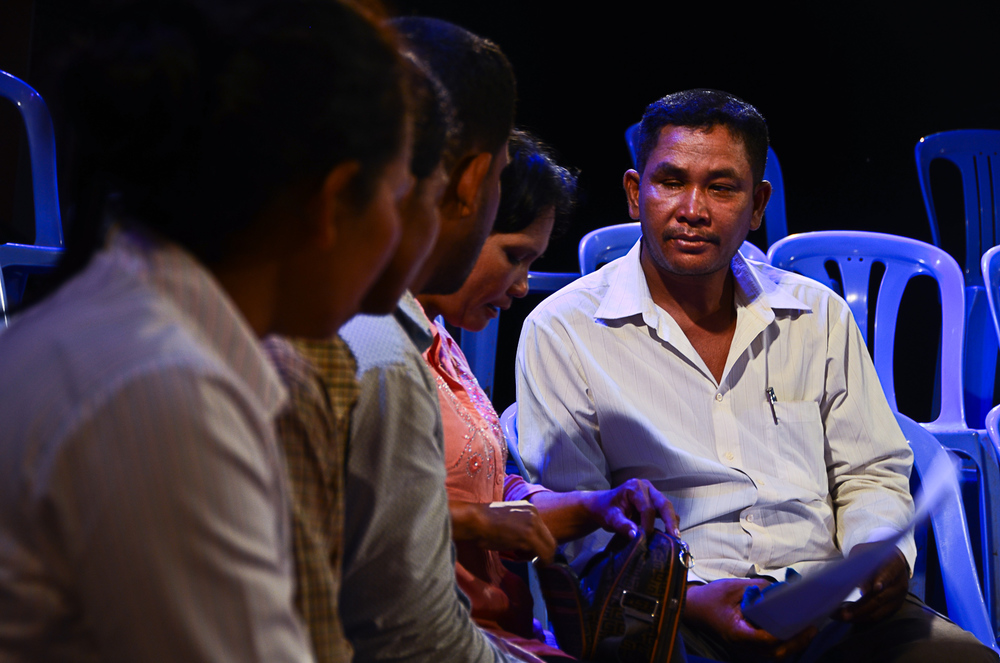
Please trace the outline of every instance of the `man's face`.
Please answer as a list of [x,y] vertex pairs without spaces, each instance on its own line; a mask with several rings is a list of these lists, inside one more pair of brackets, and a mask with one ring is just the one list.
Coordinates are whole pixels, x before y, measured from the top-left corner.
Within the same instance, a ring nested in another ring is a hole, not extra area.
[[472,269],[487,237],[491,232],[497,213],[500,196],[500,176],[509,159],[506,143],[493,157],[478,190],[475,211],[472,215],[442,225],[435,252],[440,258],[432,274],[420,291],[426,294],[452,294],[462,286]]
[[709,276],[727,272],[730,262],[751,229],[759,228],[771,188],[766,181],[754,187],[752,172],[743,142],[723,126],[713,126],[709,130],[668,125],[661,129],[657,145],[650,154],[643,173],[627,171],[624,180],[631,218],[641,221],[643,240],[643,259],[663,275],[690,276]]

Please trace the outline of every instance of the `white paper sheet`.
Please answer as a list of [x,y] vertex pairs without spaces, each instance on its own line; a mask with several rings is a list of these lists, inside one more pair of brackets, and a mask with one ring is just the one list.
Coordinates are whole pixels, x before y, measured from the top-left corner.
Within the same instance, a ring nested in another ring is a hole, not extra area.
[[921,477],[921,491],[915,501],[915,514],[905,531],[840,561],[833,563],[798,580],[767,593],[758,603],[744,611],[744,616],[754,624],[781,639],[788,639],[813,624],[817,624],[837,610],[854,590],[868,579],[895,554],[896,542],[908,531],[924,520],[943,498],[952,490],[958,490],[956,466],[948,453],[941,453],[934,459],[925,475]]

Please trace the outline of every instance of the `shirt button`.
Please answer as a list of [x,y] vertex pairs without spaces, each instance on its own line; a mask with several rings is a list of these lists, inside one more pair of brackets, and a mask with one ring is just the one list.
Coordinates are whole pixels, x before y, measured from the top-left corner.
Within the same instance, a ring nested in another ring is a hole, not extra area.
[[722,402],[723,400],[723,396],[721,393],[717,393],[715,396],[715,400],[718,402]]
[[728,460],[732,461],[734,459],[734,455],[732,452],[728,452],[725,454],[725,458]]
[[748,514],[746,518],[746,519],[748,522],[752,522],[754,521],[754,517],[753,514]]

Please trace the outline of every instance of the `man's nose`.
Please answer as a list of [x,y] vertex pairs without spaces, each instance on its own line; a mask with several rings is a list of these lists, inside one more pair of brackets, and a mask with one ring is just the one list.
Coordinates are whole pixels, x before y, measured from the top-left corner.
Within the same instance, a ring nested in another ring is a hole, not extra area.
[[694,224],[706,222],[708,218],[707,202],[705,192],[700,186],[691,186],[684,189],[677,212],[678,219],[683,220],[690,224]]

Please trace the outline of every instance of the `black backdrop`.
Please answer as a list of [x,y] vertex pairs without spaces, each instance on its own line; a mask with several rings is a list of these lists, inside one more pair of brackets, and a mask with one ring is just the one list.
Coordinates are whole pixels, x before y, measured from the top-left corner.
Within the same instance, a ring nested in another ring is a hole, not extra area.
[[[586,10],[583,3],[554,0],[479,2],[445,0],[395,0],[398,13],[430,15],[454,22],[496,42],[510,58],[519,81],[518,124],[534,131],[555,148],[564,164],[581,169],[582,202],[569,235],[555,242],[533,269],[552,271],[576,270],[576,242],[586,232],[604,225],[629,221],[621,187],[622,173],[631,165],[623,130],[640,118],[645,106],[666,93],[698,86],[724,89],[754,104],[768,120],[772,145],[783,167],[789,232],[829,229],[853,229],[895,233],[930,241],[930,233],[916,174],[913,149],[920,136],[951,129],[1000,127],[1000,4],[981,2],[937,3],[933,12],[892,9],[886,3],[769,5],[764,3],[725,7],[714,3],[594,3]],[[494,401],[499,410],[513,401],[513,353],[523,316],[539,299],[531,296],[502,317]],[[901,408],[922,420],[931,418],[932,353],[915,352],[925,362],[903,362],[897,380]],[[962,220],[956,173],[938,167],[945,247],[961,256]],[[936,295],[917,282],[912,298],[915,311],[901,311],[901,329],[918,329],[927,314],[922,302]],[[907,331],[905,340],[920,345],[935,337],[933,313],[927,340],[908,338],[921,335]]]
[[[630,163],[622,132],[639,118],[646,104],[669,92],[694,87],[713,87],[729,91],[756,105],[769,121],[772,143],[784,171],[789,230],[858,229],[897,233],[929,241],[930,236],[914,167],[913,146],[922,135],[957,128],[1000,128],[1000,3],[960,0],[932,5],[930,12],[889,2],[725,5],[712,3],[584,3],[559,0],[386,0],[395,13],[433,16],[453,21],[497,42],[508,55],[519,79],[518,123],[536,132],[554,147],[565,165],[580,168],[581,204],[570,234],[554,243],[536,270],[574,271],[576,240],[595,227],[628,221],[620,179]],[[0,67],[34,83],[35,63],[59,38],[63,25],[86,5],[78,0],[0,0]],[[0,241],[25,240],[26,159],[10,152],[19,142],[13,109],[0,108]],[[928,384],[933,376],[933,352],[910,352],[921,361],[897,362],[901,409],[926,421],[931,409]],[[524,314],[538,299],[531,296],[502,317],[495,402],[499,409],[513,401],[513,351]],[[945,247],[961,257],[962,222],[955,174],[941,167],[939,201]],[[914,311],[901,313],[902,338],[925,326],[927,292],[918,295]],[[73,203],[63,195],[64,208]]]

